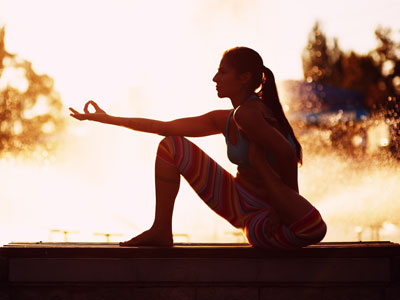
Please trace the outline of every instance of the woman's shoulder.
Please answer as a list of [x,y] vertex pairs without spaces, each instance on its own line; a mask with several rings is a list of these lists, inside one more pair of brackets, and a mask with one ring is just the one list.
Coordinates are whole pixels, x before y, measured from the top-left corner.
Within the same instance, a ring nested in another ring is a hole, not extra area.
[[215,125],[217,127],[223,132],[225,131],[226,123],[229,116],[232,112],[232,109],[224,109],[222,110],[214,110],[209,112],[208,114],[212,121]]
[[268,121],[271,125],[277,121],[273,114],[271,110],[266,107],[261,101],[253,100],[246,103],[240,106],[235,110],[234,115],[234,120],[239,124],[251,122],[261,122]]
[[211,111],[208,113],[214,120],[225,121],[227,121],[226,120],[230,113],[232,113],[232,109],[223,109],[221,110],[215,110]]

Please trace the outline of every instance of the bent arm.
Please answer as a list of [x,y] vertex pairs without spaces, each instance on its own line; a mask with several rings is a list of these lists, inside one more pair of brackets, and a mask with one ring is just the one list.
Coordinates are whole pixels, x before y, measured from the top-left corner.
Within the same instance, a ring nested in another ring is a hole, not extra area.
[[[300,195],[297,188],[296,189],[284,182],[280,176],[276,173],[265,158],[264,152],[262,148],[254,144],[252,144],[250,148],[250,162],[254,165],[264,182],[265,186],[268,191],[268,202],[276,211],[284,224],[289,225],[301,218],[313,208],[312,204],[306,199]],[[296,182],[296,188],[297,186],[297,180]]]
[[[266,120],[264,116],[259,110],[255,110],[251,108],[244,108],[235,112],[234,119],[239,127],[246,135],[249,140],[257,145],[265,152],[269,152],[274,155],[276,163],[273,167],[275,171],[282,181],[296,191],[298,191],[297,174],[297,159],[295,151],[288,140],[273,126]],[[258,171],[262,171],[264,164],[269,164],[265,155],[262,158],[260,155],[256,166],[255,167]]]

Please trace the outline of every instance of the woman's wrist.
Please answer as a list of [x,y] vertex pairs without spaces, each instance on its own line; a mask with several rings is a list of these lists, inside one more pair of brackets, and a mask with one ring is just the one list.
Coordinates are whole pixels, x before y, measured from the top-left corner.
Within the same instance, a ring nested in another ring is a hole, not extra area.
[[90,121],[94,121],[104,123],[108,122],[107,121],[107,119],[108,115],[104,113],[92,113],[94,114],[90,114],[88,120]]

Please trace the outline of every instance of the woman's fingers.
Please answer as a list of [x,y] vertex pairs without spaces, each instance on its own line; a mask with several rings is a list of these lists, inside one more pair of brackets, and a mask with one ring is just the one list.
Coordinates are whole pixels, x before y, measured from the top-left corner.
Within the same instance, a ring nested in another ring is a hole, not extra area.
[[82,120],[86,120],[88,119],[84,116],[86,115],[80,114],[71,114],[69,115],[76,119],[82,121]]
[[[79,120],[93,120],[93,119],[96,115],[97,114],[101,114],[105,113],[94,101],[90,100],[85,105],[83,111],[84,109],[84,113],[81,113],[71,107],[69,107],[69,109],[72,113],[69,115]],[[92,105],[95,109],[96,111],[93,113],[92,114],[89,110],[89,106]]]
[[69,109],[72,113],[69,115],[71,116],[75,118],[76,119],[81,120],[85,120],[88,118],[84,115],[86,114],[82,114],[80,113],[76,110],[71,107]]
[[90,114],[89,110],[89,106],[91,105],[95,108],[96,112],[98,108],[99,108],[97,104],[92,100],[90,100],[85,104],[84,108],[84,112],[88,114],[89,112]]
[[90,114],[89,110],[89,106],[91,103],[91,101],[88,101],[85,105],[83,111],[84,109],[84,112],[88,114],[89,112]]
[[92,105],[95,109],[97,113],[97,111],[102,111],[102,110],[98,105],[97,103],[91,100],[89,101],[91,105],[92,103]]
[[91,104],[94,108],[96,113],[101,113],[99,112],[103,113],[104,111],[100,108],[98,104],[92,100],[91,100],[87,102],[84,107],[84,112],[88,114],[90,113],[89,108],[89,107]]
[[72,113],[77,114],[79,114],[79,112],[74,109],[70,107],[69,109]]

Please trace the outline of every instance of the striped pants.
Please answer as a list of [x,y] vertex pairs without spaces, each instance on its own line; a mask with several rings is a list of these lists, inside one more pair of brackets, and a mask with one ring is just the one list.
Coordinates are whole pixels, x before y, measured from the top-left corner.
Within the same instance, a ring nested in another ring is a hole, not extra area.
[[301,219],[290,225],[281,225],[280,229],[271,236],[267,237],[264,228],[269,218],[271,207],[266,199],[261,199],[255,196],[238,184],[234,177],[220,166],[198,147],[184,137],[176,136],[171,136],[163,139],[160,143],[157,153],[158,158],[171,165],[175,166],[203,201],[213,210],[237,228],[244,230],[249,243],[253,246],[262,248],[285,249],[297,248],[316,243],[322,240],[326,232],[326,225],[317,210],[313,208]]

